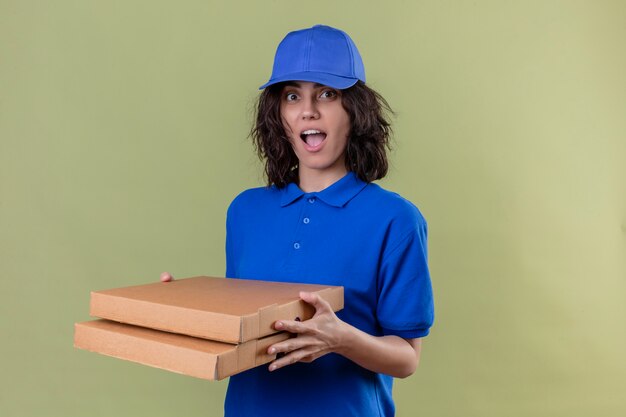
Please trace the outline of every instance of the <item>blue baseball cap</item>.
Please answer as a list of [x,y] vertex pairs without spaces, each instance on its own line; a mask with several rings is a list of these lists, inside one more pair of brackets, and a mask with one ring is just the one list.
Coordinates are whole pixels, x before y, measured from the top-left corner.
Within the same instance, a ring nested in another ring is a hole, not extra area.
[[323,25],[317,25],[312,27],[288,33],[278,46],[275,56],[272,74],[269,81],[258,89],[262,89],[277,83],[287,81],[305,81],[318,83],[338,89],[345,89],[351,87],[359,80],[365,82],[365,72],[363,62],[356,46],[350,37],[344,31]]

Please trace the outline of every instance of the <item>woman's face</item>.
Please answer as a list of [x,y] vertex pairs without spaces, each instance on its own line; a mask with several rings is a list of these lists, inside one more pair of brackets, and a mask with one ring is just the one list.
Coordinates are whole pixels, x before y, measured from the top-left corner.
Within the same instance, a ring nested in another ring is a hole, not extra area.
[[350,117],[342,105],[341,91],[320,84],[309,82],[289,82],[283,88],[281,98],[280,111],[287,136],[299,161],[299,175],[327,175],[339,178],[347,172],[345,165],[345,155],[350,129]]

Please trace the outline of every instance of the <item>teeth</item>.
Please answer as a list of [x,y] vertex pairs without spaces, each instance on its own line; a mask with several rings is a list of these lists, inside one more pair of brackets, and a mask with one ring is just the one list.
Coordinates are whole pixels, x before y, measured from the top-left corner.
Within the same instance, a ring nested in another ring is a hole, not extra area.
[[316,130],[310,129],[312,130],[307,130],[301,133],[304,135],[315,134],[320,134],[321,132],[322,131]]

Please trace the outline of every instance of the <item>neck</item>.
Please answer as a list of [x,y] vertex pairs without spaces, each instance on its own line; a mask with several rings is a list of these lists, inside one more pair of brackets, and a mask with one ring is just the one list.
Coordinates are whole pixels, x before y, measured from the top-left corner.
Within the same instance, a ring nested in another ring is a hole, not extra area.
[[345,176],[347,173],[345,166],[341,166],[331,171],[322,171],[313,169],[299,168],[299,188],[306,193],[317,192],[321,191]]

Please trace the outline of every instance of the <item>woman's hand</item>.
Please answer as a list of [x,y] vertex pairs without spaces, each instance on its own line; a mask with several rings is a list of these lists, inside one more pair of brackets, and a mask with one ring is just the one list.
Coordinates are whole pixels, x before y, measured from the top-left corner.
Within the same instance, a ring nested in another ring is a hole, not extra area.
[[163,282],[169,282],[174,280],[174,277],[168,272],[162,272],[160,275],[160,281]]
[[283,357],[278,358],[270,364],[269,370],[273,371],[296,362],[310,362],[328,353],[333,352],[341,355],[370,371],[387,374],[395,377],[404,378],[414,373],[418,365],[421,351],[421,339],[405,339],[395,335],[379,336],[372,336],[344,322],[337,317],[328,303],[316,294],[305,292],[301,292],[299,298],[315,307],[316,312],[312,318],[303,322],[283,320],[277,321],[274,325],[275,329],[288,331],[298,336],[273,345],[268,348],[268,354],[285,353]]
[[284,320],[277,321],[274,325],[274,329],[297,334],[297,337],[272,345],[268,349],[269,354],[285,353],[286,354],[271,363],[269,370],[273,371],[296,362],[310,362],[328,353],[340,351],[346,334],[348,325],[337,317],[328,302],[316,294],[307,292],[300,292],[300,298],[315,308],[316,312],[312,318],[303,322]]

